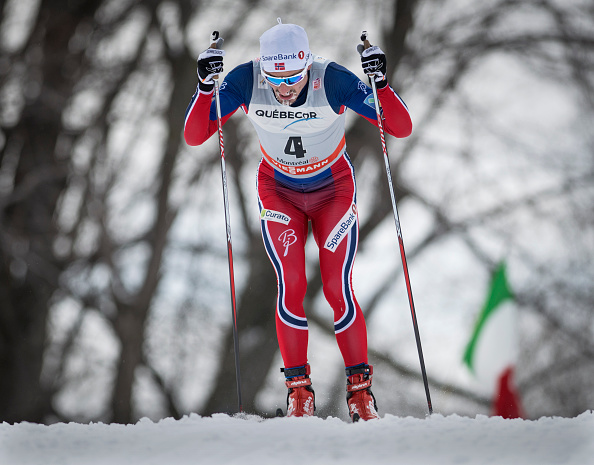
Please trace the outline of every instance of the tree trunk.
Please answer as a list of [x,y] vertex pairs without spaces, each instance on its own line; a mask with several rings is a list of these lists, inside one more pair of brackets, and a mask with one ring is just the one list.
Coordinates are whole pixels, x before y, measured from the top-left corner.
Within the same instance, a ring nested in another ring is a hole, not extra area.
[[136,369],[141,365],[143,357],[144,324],[146,319],[146,310],[130,308],[124,308],[119,311],[114,326],[121,345],[120,356],[117,366],[111,402],[112,422],[125,424],[133,422],[133,391]]
[[[92,15],[101,2],[97,0],[71,7],[69,2],[45,1],[41,4],[37,23],[31,37],[30,48],[38,48],[42,44],[41,61],[31,63],[29,79],[40,87],[39,94],[27,100],[20,120],[14,128],[6,131],[6,142],[0,156],[0,162],[11,156],[16,160],[13,190],[0,199],[0,298],[0,420],[13,421],[41,421],[52,411],[47,391],[41,384],[40,378],[46,339],[45,335],[49,301],[59,285],[58,278],[63,266],[53,255],[53,242],[57,232],[54,217],[57,203],[67,181],[67,160],[55,151],[58,138],[62,132],[62,111],[73,90],[75,79],[65,73],[65,65],[80,59],[68,53],[68,44],[81,18]],[[18,59],[25,60],[25,56],[30,50],[26,48]]]

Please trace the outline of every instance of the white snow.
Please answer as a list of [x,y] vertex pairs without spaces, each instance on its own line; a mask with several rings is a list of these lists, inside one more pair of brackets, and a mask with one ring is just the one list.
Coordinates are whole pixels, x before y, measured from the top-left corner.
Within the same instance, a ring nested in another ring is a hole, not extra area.
[[398,417],[388,414],[381,420],[351,424],[336,418],[278,418],[263,420],[258,416],[217,414],[210,417],[191,415],[179,420],[165,419],[155,423],[145,418],[134,425],[101,424],[57,424],[49,426],[27,423],[0,425],[0,463],[4,465],[85,465],[100,464],[119,465],[252,464],[261,465],[287,463],[328,464],[336,463],[440,465],[455,464],[546,464],[583,465],[592,463],[594,455],[594,413],[590,411],[573,418],[546,417],[536,420],[506,420],[499,417],[479,416],[475,418],[434,414],[424,419]]

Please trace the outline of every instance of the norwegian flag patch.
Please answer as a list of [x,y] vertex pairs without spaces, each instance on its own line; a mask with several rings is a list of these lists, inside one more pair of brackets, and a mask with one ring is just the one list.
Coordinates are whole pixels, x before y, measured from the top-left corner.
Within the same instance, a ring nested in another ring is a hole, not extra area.
[[285,69],[285,64],[284,62],[282,63],[275,63],[275,71],[284,71]]
[[321,78],[316,78],[313,82],[313,89],[315,90],[319,90],[321,87]]

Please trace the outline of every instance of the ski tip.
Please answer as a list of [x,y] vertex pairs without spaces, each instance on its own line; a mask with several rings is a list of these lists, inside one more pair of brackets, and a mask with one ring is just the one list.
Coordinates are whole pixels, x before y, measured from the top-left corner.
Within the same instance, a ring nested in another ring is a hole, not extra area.
[[275,417],[284,417],[284,414],[281,408],[277,408]]

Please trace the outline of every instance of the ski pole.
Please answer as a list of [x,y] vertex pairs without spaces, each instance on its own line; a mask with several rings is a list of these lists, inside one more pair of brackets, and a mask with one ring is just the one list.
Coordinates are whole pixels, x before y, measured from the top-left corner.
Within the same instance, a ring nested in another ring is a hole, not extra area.
[[[239,348],[237,324],[237,314],[233,262],[231,227],[229,208],[228,189],[226,170],[221,110],[219,92],[219,75],[214,76],[215,85],[214,90],[216,106],[216,110],[221,161],[222,180],[227,242],[230,288],[233,322],[233,335],[235,364],[238,406],[239,414],[243,411],[242,404],[240,367]],[[213,31],[210,38],[210,48],[216,49],[222,42],[217,31]]]
[[[379,130],[390,194],[397,233],[403,269],[414,331],[421,370],[426,395],[429,414],[432,414],[433,410],[432,405],[422,349],[420,335],[417,321],[409,275],[405,251],[393,186],[392,177],[385,139],[383,125],[374,73],[369,73],[369,77],[371,84],[376,112],[376,116]],[[363,42],[363,48],[357,47],[360,53],[372,46],[367,39],[367,32],[362,30],[361,39]]]

